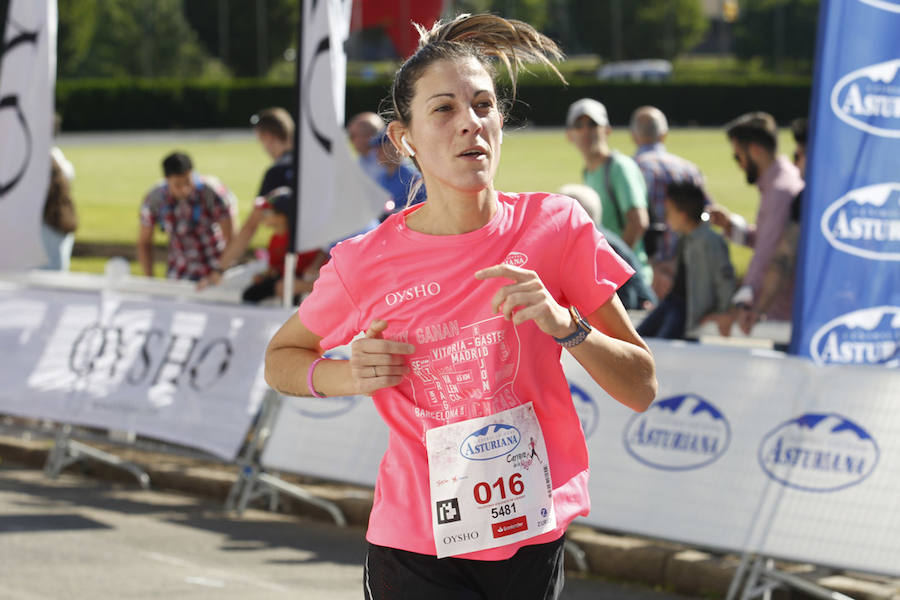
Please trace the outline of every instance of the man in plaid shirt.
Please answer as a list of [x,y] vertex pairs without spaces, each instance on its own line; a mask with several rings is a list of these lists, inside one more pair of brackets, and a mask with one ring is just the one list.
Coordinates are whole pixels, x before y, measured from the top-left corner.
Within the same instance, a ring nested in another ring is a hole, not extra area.
[[187,279],[196,281],[220,268],[221,253],[232,236],[233,226],[231,211],[237,199],[215,178],[194,174],[191,159],[185,154],[176,152],[166,157],[163,162],[164,181],[155,186],[145,197],[140,210],[140,227],[137,247],[138,259],[144,275],[150,277],[153,272],[153,226],[158,225],[169,237],[167,268],[167,277],[171,279]]
[[646,180],[651,219],[648,235],[656,235],[656,243],[650,258],[653,269],[653,289],[661,300],[669,293],[674,277],[678,236],[666,226],[665,211],[665,199],[667,186],[671,183],[691,183],[703,190],[707,206],[710,202],[704,186],[704,178],[698,167],[690,161],[668,152],[663,144],[668,131],[667,119],[659,109],[651,106],[644,106],[635,110],[631,118],[630,129],[633,140],[638,148],[634,158]]

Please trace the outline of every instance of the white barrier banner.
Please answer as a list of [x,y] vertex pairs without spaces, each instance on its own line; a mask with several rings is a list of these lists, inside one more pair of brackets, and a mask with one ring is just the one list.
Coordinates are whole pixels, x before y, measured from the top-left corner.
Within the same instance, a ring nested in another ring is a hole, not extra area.
[[226,460],[234,457],[267,389],[262,376],[264,350],[270,337],[286,318],[286,311],[132,298],[110,294],[17,290],[0,292],[0,345],[5,355],[0,364],[0,413],[127,431],[207,451]]
[[[807,360],[777,353],[679,343],[653,342],[660,388],[657,400],[646,413],[636,413],[613,401],[566,352],[562,361],[590,448],[592,513],[582,522],[604,528],[730,551],[750,550],[785,559],[900,576],[900,514],[895,505],[900,493],[900,376],[896,371],[873,367],[817,366]],[[389,436],[369,397],[328,400],[288,398],[263,456],[263,465],[286,471],[372,485]]]
[[[369,396],[352,396],[326,399],[286,397],[261,458],[262,464],[268,468],[363,485],[374,485],[379,465],[387,446],[388,430]],[[327,351],[326,356],[334,358],[350,358],[349,345]]]

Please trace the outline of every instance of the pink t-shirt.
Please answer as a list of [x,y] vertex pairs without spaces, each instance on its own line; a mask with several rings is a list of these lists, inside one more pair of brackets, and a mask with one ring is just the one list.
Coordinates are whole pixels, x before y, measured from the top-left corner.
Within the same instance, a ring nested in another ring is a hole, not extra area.
[[311,294],[300,306],[299,317],[306,327],[321,337],[324,350],[345,344],[377,318],[389,321],[384,337],[410,343],[417,349],[408,359],[411,372],[400,385],[376,392],[372,399],[390,430],[389,445],[380,465],[366,540],[374,544],[435,556],[425,434],[430,428],[498,412],[532,401],[549,454],[557,529],[523,542],[467,554],[463,558],[500,561],[513,555],[519,546],[555,541],[575,517],[589,512],[587,447],[560,362],[561,347],[531,321],[518,326],[491,312],[491,297],[511,280],[498,278],[482,281],[474,278],[475,271],[505,262],[538,272],[549,293],[563,306],[575,305],[584,316],[592,313],[611,298],[617,288],[634,273],[614,252],[581,207],[569,197],[542,193],[498,194],[499,208],[489,223],[474,232],[437,237],[409,230],[404,217],[420,207],[415,206],[390,217],[374,231],[336,245]]

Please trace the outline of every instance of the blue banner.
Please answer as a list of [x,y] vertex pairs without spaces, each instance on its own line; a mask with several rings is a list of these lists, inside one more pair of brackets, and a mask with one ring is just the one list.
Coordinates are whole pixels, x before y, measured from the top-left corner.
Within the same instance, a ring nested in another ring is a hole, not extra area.
[[813,90],[807,183],[803,198],[803,216],[791,351],[822,364],[875,364],[896,367],[900,364],[900,0],[823,0],[820,11],[816,68]]

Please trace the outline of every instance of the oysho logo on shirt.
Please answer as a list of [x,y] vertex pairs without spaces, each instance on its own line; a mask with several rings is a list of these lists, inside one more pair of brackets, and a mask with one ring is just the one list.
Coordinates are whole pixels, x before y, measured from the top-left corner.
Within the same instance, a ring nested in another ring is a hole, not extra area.
[[860,0],[862,3],[891,12],[900,13],[900,1],[896,0]]
[[854,255],[875,260],[885,260],[900,261],[900,182],[893,182],[868,186],[852,190],[829,206],[822,215],[821,228],[824,236],[832,246],[841,251]]
[[807,413],[780,425],[768,433],[761,441],[758,452],[759,463],[766,475],[780,484],[797,489],[816,492],[832,492],[858,484],[873,472],[879,460],[880,452],[874,438],[863,428],[844,416],[834,413]]
[[814,334],[810,343],[810,355],[817,364],[868,364],[895,367],[900,365],[900,306],[881,306],[856,311],[842,315],[826,323]]
[[435,296],[441,293],[441,286],[436,282],[430,282],[417,285],[397,291],[390,292],[385,295],[385,301],[388,306],[395,306],[410,301]]
[[856,128],[871,134],[883,137],[900,138],[900,62],[900,58],[858,69],[842,77],[833,88],[831,96],[831,106],[834,113],[843,121]]
[[635,414],[628,423],[624,432],[624,443],[627,451],[640,462],[653,468],[664,470],[687,470],[701,468],[714,462],[726,452],[731,440],[730,426],[723,413],[708,401],[694,394],[685,394],[654,402],[646,412]]

